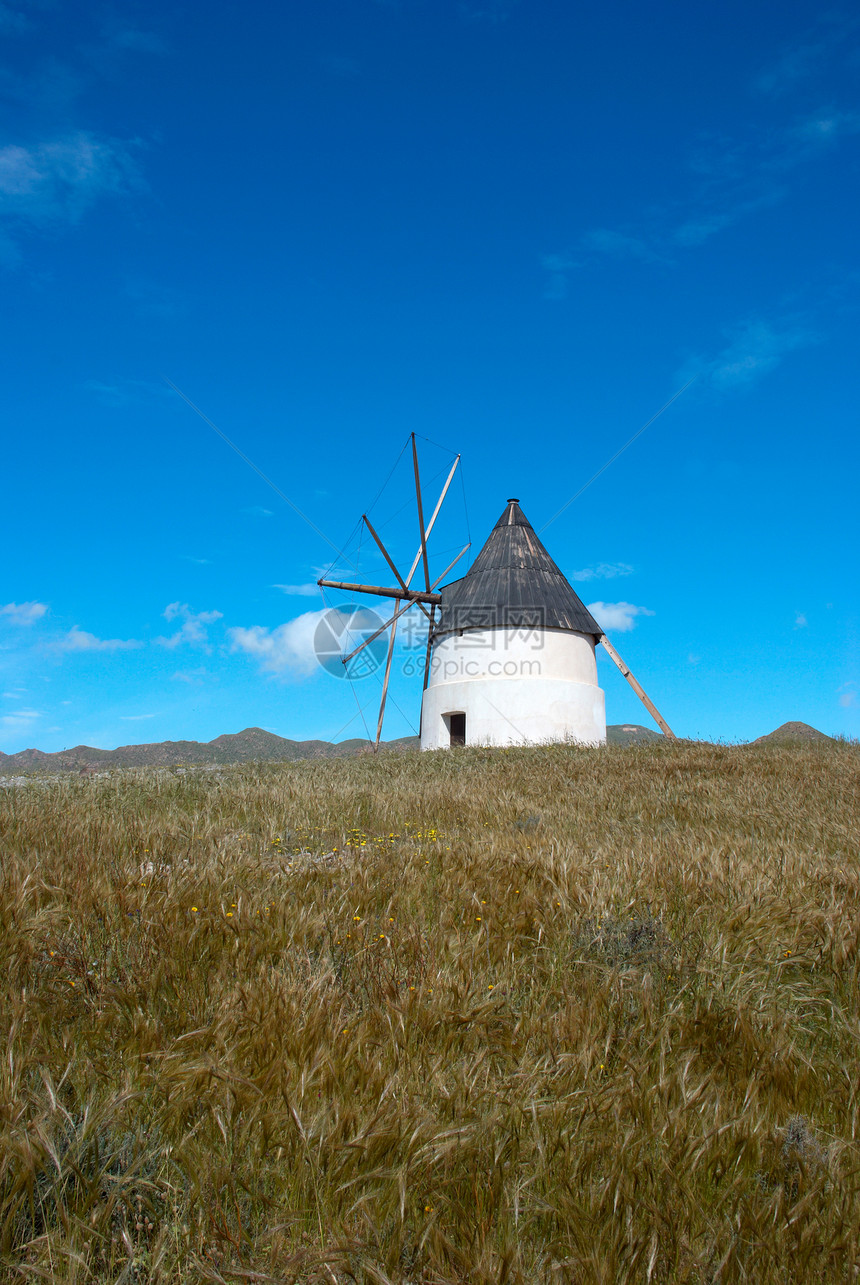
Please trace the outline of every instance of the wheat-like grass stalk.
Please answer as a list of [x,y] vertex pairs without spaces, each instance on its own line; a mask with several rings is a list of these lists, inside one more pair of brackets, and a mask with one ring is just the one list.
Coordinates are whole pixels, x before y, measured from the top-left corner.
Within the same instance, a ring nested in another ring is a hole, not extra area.
[[593,752],[566,746],[379,757],[194,771],[142,770],[0,790],[1,865],[0,1277],[82,1282],[465,1282],[524,1285],[594,1282],[852,1282],[860,1270],[858,755],[853,745],[788,749],[677,744]]

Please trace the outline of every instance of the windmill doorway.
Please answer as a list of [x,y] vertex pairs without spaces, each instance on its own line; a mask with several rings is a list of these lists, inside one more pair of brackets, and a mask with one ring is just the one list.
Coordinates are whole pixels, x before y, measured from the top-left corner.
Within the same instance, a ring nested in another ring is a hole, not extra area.
[[466,746],[466,714],[463,712],[453,712],[445,716],[445,720],[448,726],[450,738],[449,742],[451,747]]

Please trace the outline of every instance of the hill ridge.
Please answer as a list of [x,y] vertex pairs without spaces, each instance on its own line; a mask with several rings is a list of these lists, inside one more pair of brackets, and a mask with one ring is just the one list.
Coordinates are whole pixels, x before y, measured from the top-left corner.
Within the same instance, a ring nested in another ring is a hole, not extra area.
[[762,736],[751,742],[754,746],[767,743],[781,744],[819,742],[831,742],[833,738],[828,736],[805,722],[799,721],[788,721],[767,734]]
[[[237,733],[224,733],[207,742],[191,740],[176,740],[120,746],[110,751],[83,744],[56,752],[46,752],[32,747],[9,755],[0,751],[0,774],[31,771],[78,771],[130,767],[228,764],[255,761],[295,761],[349,757],[371,751],[372,742],[364,738],[353,738],[337,743],[317,739],[297,740],[281,737],[260,727],[248,727]],[[660,733],[640,725],[620,724],[607,727],[608,743],[619,745],[639,744],[663,738]],[[383,749],[403,752],[418,749],[418,736],[408,736],[381,743]]]
[[[31,771],[78,771],[130,767],[196,765],[224,765],[255,761],[295,761],[349,757],[371,751],[373,742],[364,738],[353,738],[337,743],[317,739],[299,740],[281,737],[260,727],[248,727],[237,733],[224,733],[207,742],[191,740],[176,740],[120,746],[110,751],[83,744],[54,753],[29,748],[10,755],[0,751],[0,774]],[[832,738],[805,723],[792,721],[753,741],[753,745],[831,742]],[[660,733],[641,725],[624,723],[607,726],[608,744],[619,746],[643,744],[663,739]],[[407,736],[382,743],[383,749],[401,752],[418,750],[418,736]]]
[[[56,752],[45,752],[31,747],[10,755],[0,752],[0,771],[42,769],[68,771],[115,767],[170,766],[184,764],[229,764],[239,762],[293,760],[342,757],[369,751],[372,743],[362,737],[334,743],[316,739],[303,741],[284,738],[258,727],[249,727],[237,733],[224,733],[208,742],[181,740],[119,746],[112,750],[104,750],[83,744]],[[417,748],[417,737],[405,737],[382,743],[386,749],[403,750]]]

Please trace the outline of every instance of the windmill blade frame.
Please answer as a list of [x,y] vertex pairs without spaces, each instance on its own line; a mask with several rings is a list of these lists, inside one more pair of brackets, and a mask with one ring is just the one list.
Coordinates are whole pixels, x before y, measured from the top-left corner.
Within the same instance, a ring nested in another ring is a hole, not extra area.
[[[383,586],[336,581],[321,577],[316,583],[322,588],[334,588],[346,591],[400,600],[404,605],[396,610],[391,618],[342,660],[344,666],[387,629],[391,630],[385,664],[374,751],[378,751],[381,739],[396,638],[398,621],[411,607],[418,605],[430,623],[425,661],[425,671],[429,662],[430,648],[436,608],[442,601],[441,594],[432,592],[470,547],[469,542],[431,585],[427,544],[462,457],[457,454],[447,476],[429,521],[425,526],[423,499],[416,436],[414,432],[410,434],[420,545],[407,575],[403,577],[366,513],[362,515],[362,520],[398,582],[397,586]],[[423,567],[425,590],[413,590],[409,587],[420,563]],[[426,689],[428,674],[424,673],[424,685]]]

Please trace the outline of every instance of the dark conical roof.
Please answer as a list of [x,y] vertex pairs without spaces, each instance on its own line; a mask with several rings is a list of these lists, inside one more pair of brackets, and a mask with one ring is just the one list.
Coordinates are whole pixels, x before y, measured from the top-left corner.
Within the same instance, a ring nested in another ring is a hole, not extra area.
[[601,636],[603,632],[546,550],[516,500],[508,501],[505,509],[466,576],[443,587],[442,600],[434,633],[438,635],[465,629],[512,628],[550,628]]

